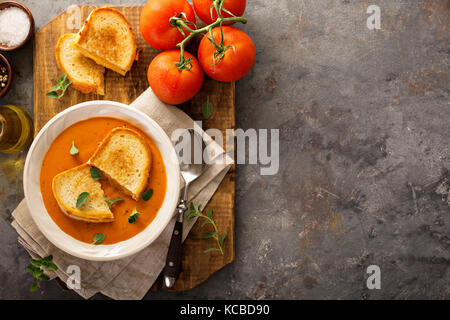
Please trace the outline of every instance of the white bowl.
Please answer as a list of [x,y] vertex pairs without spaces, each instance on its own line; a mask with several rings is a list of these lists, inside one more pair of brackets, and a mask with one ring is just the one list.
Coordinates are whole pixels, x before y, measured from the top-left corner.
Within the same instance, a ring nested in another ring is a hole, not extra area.
[[[90,101],[70,107],[53,117],[39,132],[31,146],[27,157],[24,169],[24,191],[27,205],[31,215],[41,232],[58,248],[74,256],[88,260],[103,261],[120,259],[138,252],[148,246],[158,237],[168,224],[174,214],[179,199],[180,187],[180,170],[174,148],[169,138],[158,124],[144,113],[132,107],[120,103],[109,101]],[[155,143],[161,153],[166,169],[168,183],[164,201],[156,217],[146,229],[129,239],[115,244],[105,245],[98,245],[88,244],[75,239],[61,230],[48,213],[44,204],[41,192],[37,192],[40,188],[40,174],[43,160],[50,146],[56,137],[74,123],[93,117],[115,117],[128,121],[146,133]]]

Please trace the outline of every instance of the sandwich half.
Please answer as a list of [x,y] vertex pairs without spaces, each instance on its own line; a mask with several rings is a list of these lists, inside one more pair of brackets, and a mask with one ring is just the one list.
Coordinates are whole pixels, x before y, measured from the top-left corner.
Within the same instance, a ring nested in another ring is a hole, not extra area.
[[131,68],[136,56],[137,46],[135,36],[129,23],[122,13],[117,10],[103,6],[92,11],[79,32],[79,37],[75,44],[78,49],[87,57],[92,59],[99,64],[124,76]]
[[73,45],[78,38],[78,35],[73,33],[69,33],[67,34],[63,34],[58,40],[55,51],[57,63],[61,71],[67,74],[67,76],[72,82],[72,87],[84,93],[94,92],[100,95],[104,95],[104,74],[105,70],[104,67],[83,55],[80,50]]
[[151,166],[151,152],[148,145],[145,140],[139,133],[134,130],[123,127],[119,127],[112,130],[103,140],[93,155],[88,161],[88,164],[97,168],[106,176],[115,187],[120,189],[126,194],[130,195],[133,199],[137,201],[147,185]]
[[[108,205],[104,199],[104,193],[100,183],[92,178],[89,165],[84,164],[63,172],[55,176],[52,183],[52,190],[59,206],[64,213],[71,218],[88,222],[110,222],[115,219]],[[77,207],[77,201],[80,195],[80,194],[87,192],[89,195],[81,206]]]

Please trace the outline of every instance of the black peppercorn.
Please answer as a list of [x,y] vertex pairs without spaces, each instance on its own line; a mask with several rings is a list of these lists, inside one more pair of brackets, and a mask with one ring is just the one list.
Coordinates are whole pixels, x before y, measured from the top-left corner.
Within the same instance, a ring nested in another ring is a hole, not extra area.
[[8,81],[9,76],[8,74],[8,70],[0,61],[0,90],[7,86],[6,85]]

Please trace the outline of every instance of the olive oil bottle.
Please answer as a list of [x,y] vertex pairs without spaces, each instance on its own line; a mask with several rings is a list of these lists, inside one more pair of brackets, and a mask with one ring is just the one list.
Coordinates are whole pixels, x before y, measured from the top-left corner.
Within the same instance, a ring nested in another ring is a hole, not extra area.
[[30,114],[24,109],[20,107],[12,105],[4,105],[0,107],[0,152],[11,154],[21,152],[29,146],[33,138],[33,123]]

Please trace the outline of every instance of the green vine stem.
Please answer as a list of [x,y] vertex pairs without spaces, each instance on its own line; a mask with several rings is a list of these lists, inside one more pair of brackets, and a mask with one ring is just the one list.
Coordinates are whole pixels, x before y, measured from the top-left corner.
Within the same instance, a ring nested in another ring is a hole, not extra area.
[[225,0],[214,0],[211,9],[213,8],[216,10],[218,17],[216,21],[211,24],[199,29],[193,29],[188,25],[195,25],[186,19],[186,15],[182,13],[176,16],[170,18],[169,22],[172,26],[177,27],[181,34],[185,36],[183,29],[190,33],[182,42],[181,42],[176,45],[180,48],[180,60],[175,63],[179,71],[184,69],[188,70],[192,69],[191,58],[185,60],[184,54],[186,45],[192,38],[198,34],[209,34],[208,40],[212,43],[216,50],[214,57],[219,56],[219,61],[223,58],[225,51],[233,47],[231,46],[224,47],[223,42],[223,31],[222,34],[221,44],[217,44],[214,40],[212,32],[212,29],[218,26],[222,27],[222,23],[232,23],[239,22],[244,24],[247,23],[247,19],[243,17],[238,17],[234,16],[226,18],[223,18],[221,12],[222,10],[232,15],[230,12],[223,7]]

